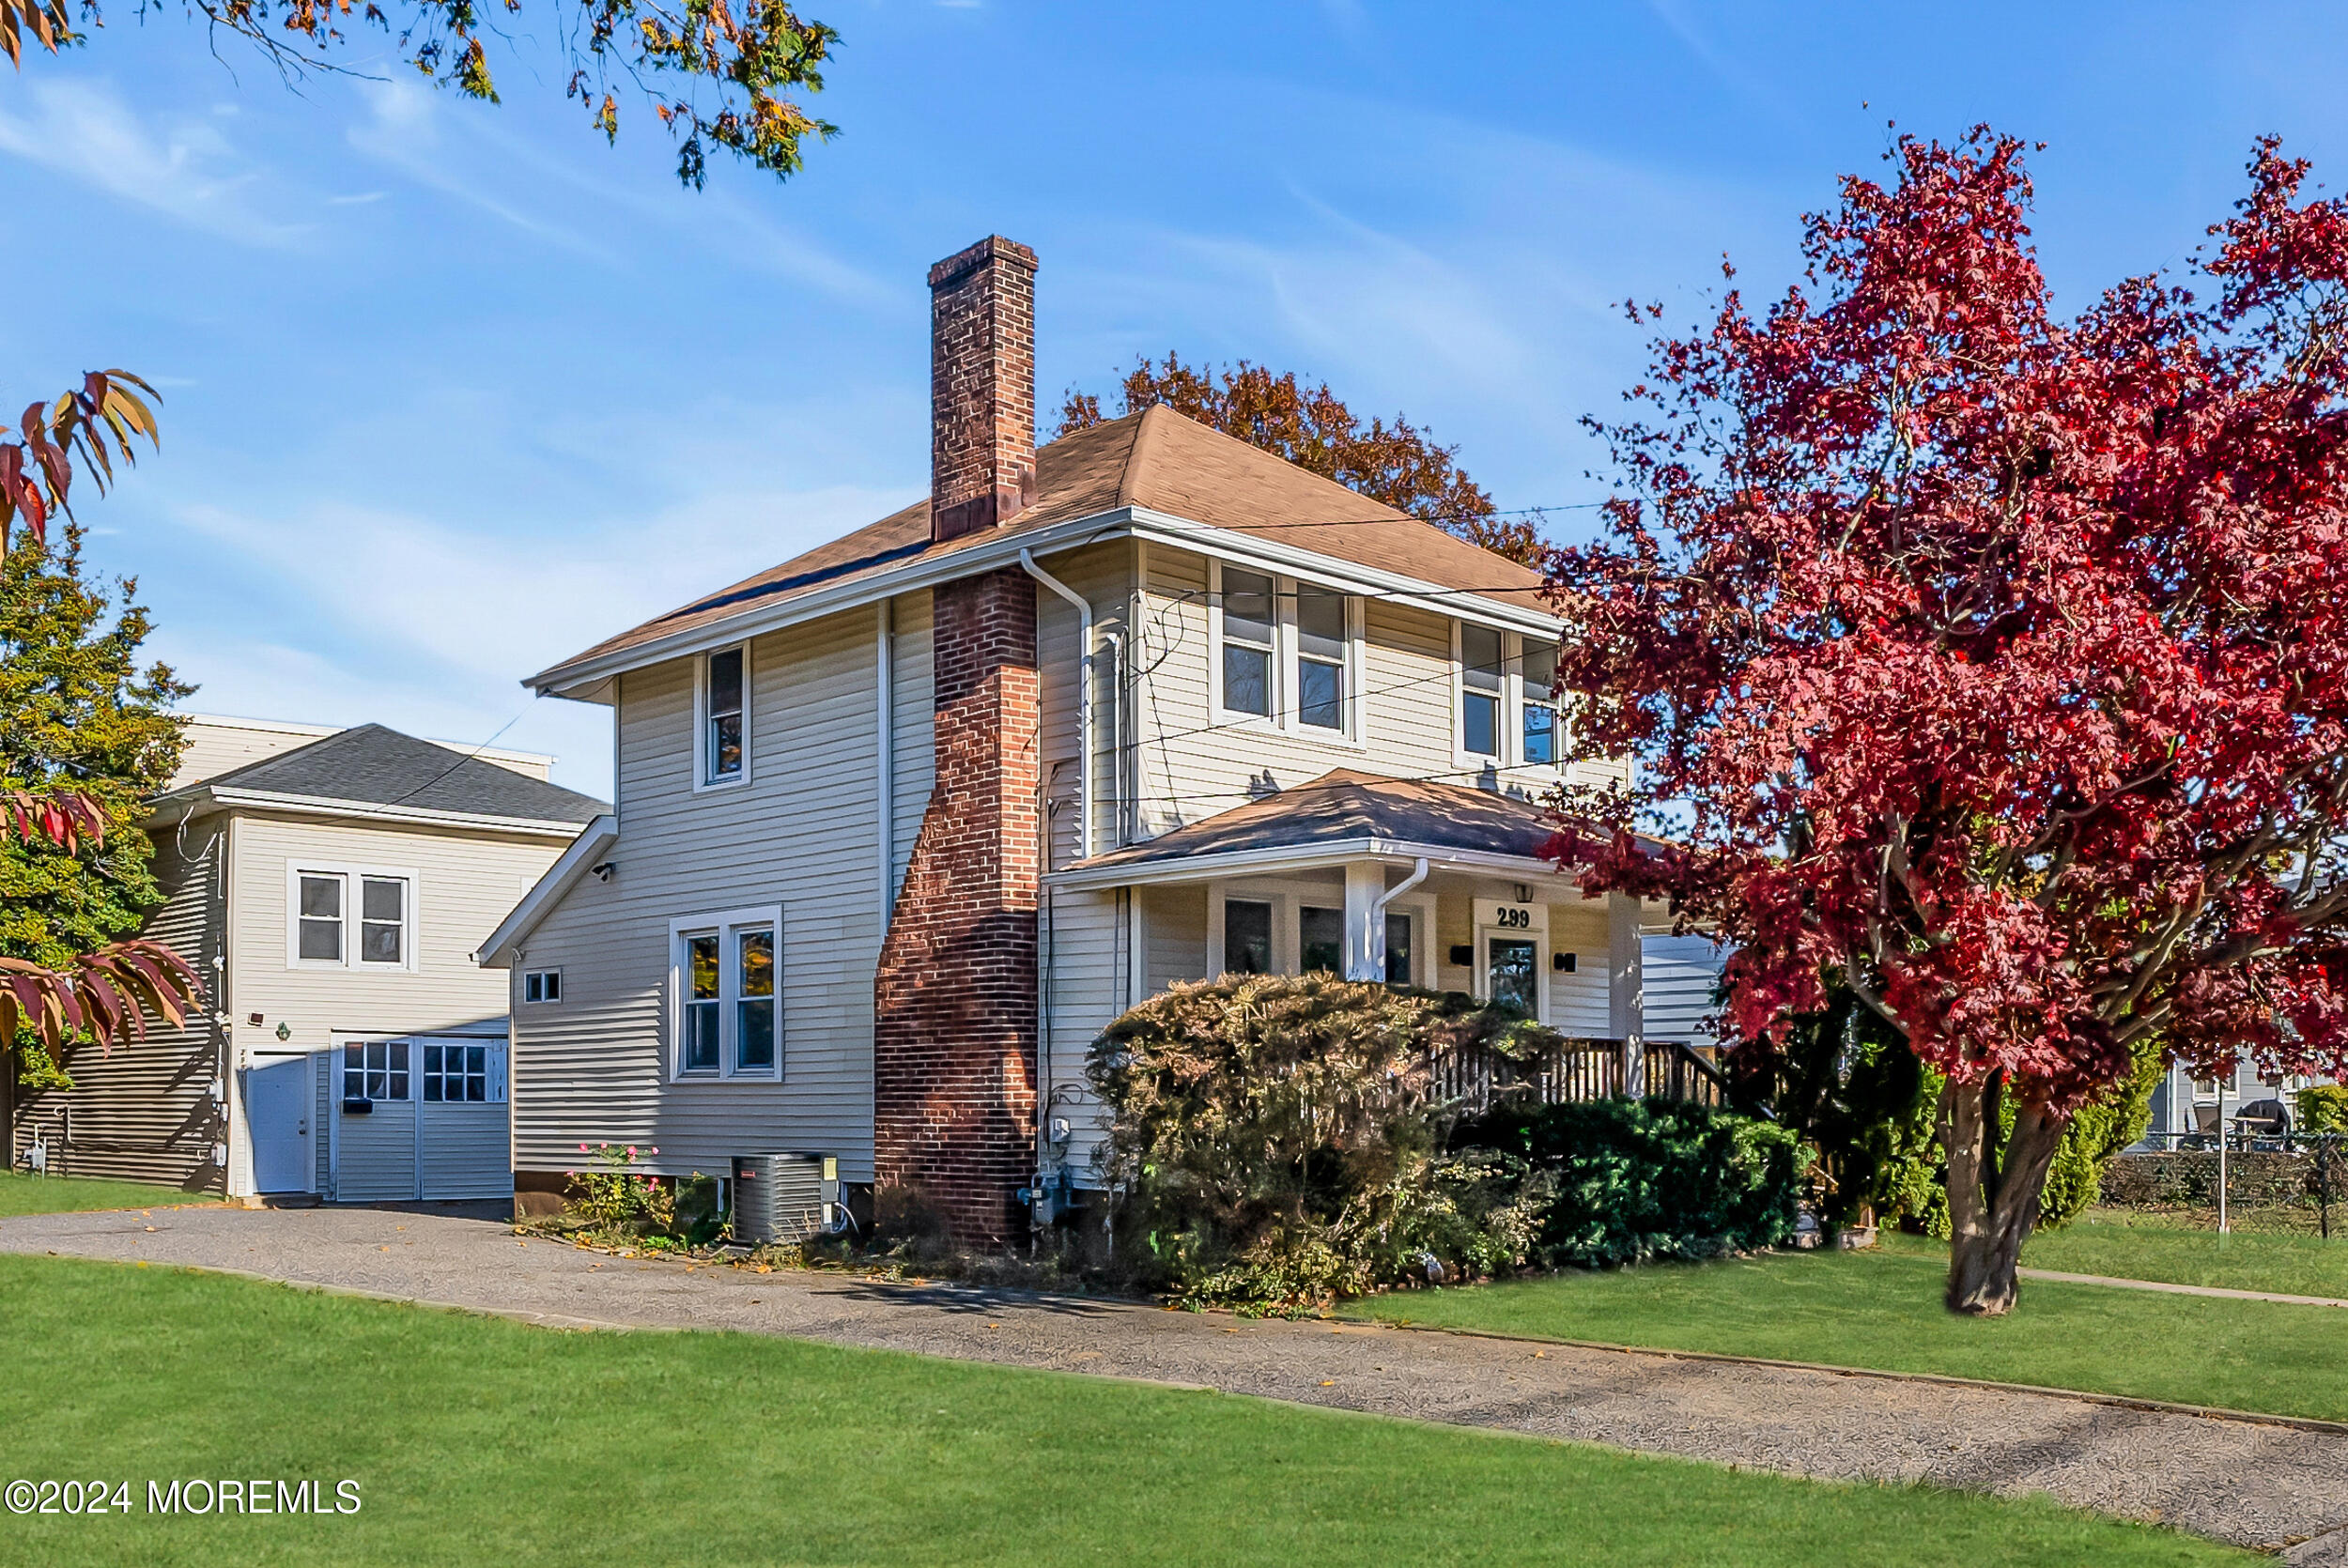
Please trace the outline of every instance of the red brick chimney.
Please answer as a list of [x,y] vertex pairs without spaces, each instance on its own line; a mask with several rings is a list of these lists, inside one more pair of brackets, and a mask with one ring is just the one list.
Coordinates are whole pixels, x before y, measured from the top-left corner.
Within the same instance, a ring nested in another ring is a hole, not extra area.
[[[950,581],[934,590],[935,783],[875,974],[874,1085],[876,1180],[939,1211],[964,1240],[985,1245],[1024,1233],[1027,1219],[1015,1195],[1034,1171],[1038,1027],[1037,916],[1040,861],[1035,583],[1017,566]],[[942,541],[1007,523],[1035,497],[1032,251],[993,237],[933,267],[933,539]]]
[[990,237],[933,266],[928,276],[933,297],[933,539],[940,542],[1008,522],[1035,498],[1035,387],[1034,281],[1038,259],[1030,249],[999,237]]

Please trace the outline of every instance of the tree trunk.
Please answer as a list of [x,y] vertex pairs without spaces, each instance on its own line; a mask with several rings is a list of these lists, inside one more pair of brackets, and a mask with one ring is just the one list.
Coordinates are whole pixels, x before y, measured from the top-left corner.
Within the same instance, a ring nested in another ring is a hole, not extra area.
[[2043,1185],[2068,1120],[2026,1100],[2017,1104],[2012,1136],[2000,1139],[1998,1083],[1994,1080],[1978,1084],[1947,1083],[1942,1094],[1938,1121],[1948,1161],[1948,1192],[1952,1222],[1951,1264],[1945,1300],[1950,1311],[1968,1315],[2000,1316],[2014,1308],[2018,1291],[2016,1273],[2020,1251],[2037,1218]]

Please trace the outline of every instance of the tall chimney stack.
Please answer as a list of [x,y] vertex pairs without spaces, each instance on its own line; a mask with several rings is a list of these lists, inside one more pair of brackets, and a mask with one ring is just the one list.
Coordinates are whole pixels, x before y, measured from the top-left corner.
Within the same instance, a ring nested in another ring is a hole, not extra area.
[[939,542],[1007,523],[1036,498],[1034,279],[1038,260],[1031,249],[994,235],[934,266],[928,275],[933,296],[933,438],[932,538]]

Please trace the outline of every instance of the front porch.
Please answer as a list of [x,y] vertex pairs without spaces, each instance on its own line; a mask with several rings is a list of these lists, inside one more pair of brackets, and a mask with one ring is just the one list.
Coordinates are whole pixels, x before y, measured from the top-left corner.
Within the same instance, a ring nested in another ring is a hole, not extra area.
[[[1328,973],[1508,1003],[1569,1039],[1529,1075],[1543,1100],[1651,1093],[1717,1101],[1718,1076],[1683,1044],[1648,1049],[1643,1041],[1642,926],[1649,913],[1626,894],[1591,896],[1544,853],[1555,824],[1535,802],[1496,792],[1338,771],[1138,844],[1074,863],[1044,879],[1053,933],[1046,991],[1047,1035],[1059,1036],[1048,1071],[1062,1115],[1086,1101],[1077,1053],[1110,1017],[1177,984],[1228,974]],[[1513,1075],[1506,1063],[1448,1063],[1462,1096],[1480,1099]],[[1086,970],[1110,982],[1104,990],[1087,983]]]

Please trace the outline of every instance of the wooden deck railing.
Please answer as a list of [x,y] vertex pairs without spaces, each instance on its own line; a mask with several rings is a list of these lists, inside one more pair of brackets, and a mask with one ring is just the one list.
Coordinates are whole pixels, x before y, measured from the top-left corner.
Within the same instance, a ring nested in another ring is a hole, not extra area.
[[[1497,1100],[1520,1097],[1543,1104],[1593,1100],[1629,1093],[1628,1053],[1624,1040],[1600,1038],[1571,1038],[1530,1057],[1510,1057],[1482,1048],[1447,1053],[1434,1063],[1437,1093],[1479,1112]],[[1712,1105],[1727,1103],[1726,1081],[1706,1054],[1676,1042],[1650,1042],[1644,1047],[1641,1091],[1647,1095]]]

